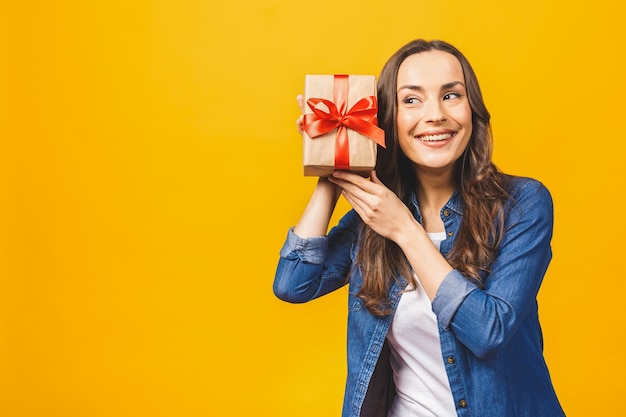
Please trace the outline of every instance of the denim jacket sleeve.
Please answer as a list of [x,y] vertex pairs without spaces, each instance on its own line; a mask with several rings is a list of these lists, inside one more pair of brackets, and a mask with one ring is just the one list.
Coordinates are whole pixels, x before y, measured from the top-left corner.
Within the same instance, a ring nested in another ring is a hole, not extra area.
[[531,309],[536,307],[536,297],[552,255],[550,243],[553,229],[553,203],[548,190],[538,181],[525,179],[516,184],[511,193],[512,199],[505,219],[504,234],[494,262],[482,288],[469,281],[457,270],[451,271],[443,281],[432,304],[433,309],[441,326],[445,329],[453,332],[456,338],[478,357],[487,357],[497,352],[512,336]]
[[307,302],[337,289],[345,285],[352,265],[352,258],[357,242],[361,221],[356,213],[351,209],[326,236],[303,239],[299,237],[290,229],[285,242],[280,252],[280,257],[276,271],[273,287],[274,294],[280,299],[288,302],[297,303]]

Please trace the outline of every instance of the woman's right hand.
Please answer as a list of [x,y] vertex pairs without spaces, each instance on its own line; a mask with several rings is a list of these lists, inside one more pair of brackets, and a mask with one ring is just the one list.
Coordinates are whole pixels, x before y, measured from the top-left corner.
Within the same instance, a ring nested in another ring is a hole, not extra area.
[[[296,226],[294,232],[299,236],[304,238],[318,236],[325,236],[332,213],[341,193],[341,188],[335,184],[331,183],[327,177],[320,177],[318,181],[312,196],[300,220]],[[303,134],[304,103],[304,99],[301,93],[296,98],[301,113],[296,122],[297,129],[300,134]]]

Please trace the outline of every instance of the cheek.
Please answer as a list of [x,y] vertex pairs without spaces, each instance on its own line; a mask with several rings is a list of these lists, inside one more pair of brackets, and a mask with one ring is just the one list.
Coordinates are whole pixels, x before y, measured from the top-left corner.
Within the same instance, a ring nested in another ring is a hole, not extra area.
[[457,109],[456,120],[462,124],[466,129],[471,130],[472,128],[472,114],[471,110],[468,105],[464,106]]
[[406,112],[404,113],[398,113],[396,119],[396,134],[399,145],[402,151],[406,153],[406,148],[411,140],[411,132],[415,124],[414,123]]
[[464,134],[463,143],[463,148],[466,148],[468,144],[473,133],[473,129],[472,120],[470,116],[468,119],[463,121]]
[[414,117],[410,112],[404,111],[398,111],[396,118],[396,124],[397,130],[399,134],[406,134],[405,130],[412,127],[410,126],[415,123]]

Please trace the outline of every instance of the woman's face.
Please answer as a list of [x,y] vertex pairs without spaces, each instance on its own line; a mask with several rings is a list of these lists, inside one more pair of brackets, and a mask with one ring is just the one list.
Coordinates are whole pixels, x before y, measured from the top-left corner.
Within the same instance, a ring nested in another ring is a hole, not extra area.
[[397,76],[397,108],[396,127],[400,147],[413,164],[417,172],[448,173],[453,169],[455,161],[462,155],[468,144],[472,131],[472,112],[468,101],[462,67],[457,58],[450,53],[434,50],[411,55],[400,64]]

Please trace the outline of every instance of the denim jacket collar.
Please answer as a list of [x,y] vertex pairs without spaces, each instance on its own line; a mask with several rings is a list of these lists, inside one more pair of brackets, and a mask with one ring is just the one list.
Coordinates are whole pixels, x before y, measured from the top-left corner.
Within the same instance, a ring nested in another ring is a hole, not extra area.
[[[442,209],[440,214],[443,218],[443,213],[445,209],[451,210],[459,215],[463,215],[461,200],[460,192],[457,188],[455,190],[450,198],[446,203]],[[414,215],[417,220],[421,223],[422,218],[417,199],[416,193],[414,192],[410,195],[408,207]]]

